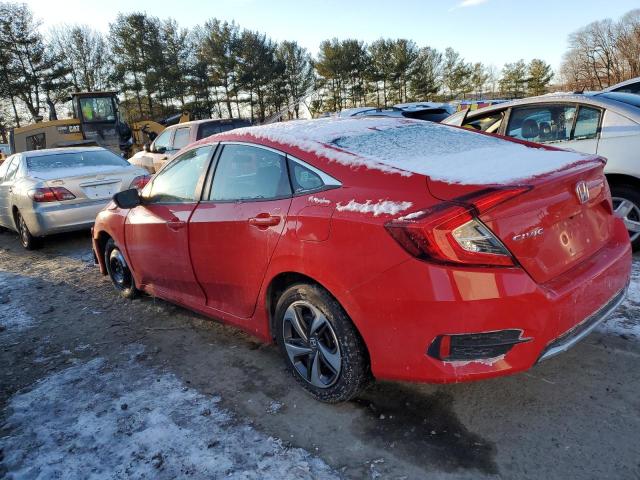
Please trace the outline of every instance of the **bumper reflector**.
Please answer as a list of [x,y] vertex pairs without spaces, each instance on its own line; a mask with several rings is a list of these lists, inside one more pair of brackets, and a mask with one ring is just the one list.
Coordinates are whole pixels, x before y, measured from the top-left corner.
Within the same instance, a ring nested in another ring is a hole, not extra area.
[[526,342],[532,339],[521,337],[522,331],[518,329],[511,329],[481,333],[446,335],[438,335],[427,349],[427,355],[442,361],[470,361],[488,359],[494,358],[506,354],[515,344]]

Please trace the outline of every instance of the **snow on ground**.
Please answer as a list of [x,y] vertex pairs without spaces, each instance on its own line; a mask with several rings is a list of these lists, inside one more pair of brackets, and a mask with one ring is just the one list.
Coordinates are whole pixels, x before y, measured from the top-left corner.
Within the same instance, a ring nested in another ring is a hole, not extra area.
[[248,424],[234,420],[231,415],[220,407],[218,398],[211,398],[185,386],[172,374],[159,373],[135,361],[135,351],[127,361],[114,365],[100,358],[55,373],[36,383],[32,390],[15,395],[9,402],[7,428],[12,433],[0,442],[9,477],[17,480],[34,478],[59,479],[93,478],[98,479],[171,479],[185,477],[196,479],[224,478],[239,479],[321,479],[339,477],[323,461],[298,448],[287,448],[278,440],[258,432]]
[[4,333],[9,334],[18,333],[33,327],[36,323],[35,319],[30,315],[14,300],[12,301],[10,292],[14,289],[25,288],[29,281],[28,279],[1,271],[0,272],[0,336]]
[[598,327],[598,331],[603,333],[620,335],[640,341],[640,258],[634,258],[631,275],[631,279],[627,296],[622,305],[606,320]]
[[286,145],[291,145],[348,166],[370,168],[403,175],[422,174],[441,181],[464,184],[497,184],[513,182],[557,170],[585,159],[586,155],[575,152],[554,151],[530,147],[470,131],[429,122],[402,119],[365,117],[360,119],[346,118],[333,118],[285,122],[235,130],[233,134],[240,133]]

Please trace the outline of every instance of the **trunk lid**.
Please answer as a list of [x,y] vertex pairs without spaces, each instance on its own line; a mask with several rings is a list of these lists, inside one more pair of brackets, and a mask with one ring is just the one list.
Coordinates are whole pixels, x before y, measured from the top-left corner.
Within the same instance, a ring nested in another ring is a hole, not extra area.
[[[592,156],[587,160],[552,173],[520,182],[532,186],[530,190],[491,209],[480,216],[481,220],[492,230],[536,282],[544,283],[564,273],[601,249],[612,236],[615,219],[612,210],[608,185],[603,173],[604,160]],[[429,180],[429,189],[434,196],[443,200],[453,200],[457,197],[487,188],[486,184],[482,186],[458,185],[447,190],[442,183]]]
[[59,168],[32,172],[33,177],[43,181],[46,187],[61,187],[65,188],[75,195],[77,199],[69,201],[69,203],[76,203],[84,201],[106,200],[122,190],[128,188],[136,175],[132,168],[128,167],[120,168],[111,166],[100,170],[93,167],[66,169]]

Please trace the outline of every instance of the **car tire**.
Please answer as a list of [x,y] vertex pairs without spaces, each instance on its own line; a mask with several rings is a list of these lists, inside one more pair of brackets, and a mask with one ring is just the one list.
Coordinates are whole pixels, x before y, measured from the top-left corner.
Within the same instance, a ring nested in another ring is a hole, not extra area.
[[615,184],[611,186],[611,193],[614,209],[617,215],[621,217],[629,229],[630,226],[638,230],[633,232],[630,228],[629,233],[633,251],[640,250],[640,194],[639,189],[633,186],[625,184]]
[[34,250],[39,248],[43,245],[39,238],[33,236],[29,230],[23,217],[18,210],[15,214],[15,222],[17,231],[19,235],[20,241],[23,247],[27,250]]
[[276,339],[289,370],[306,391],[318,400],[327,403],[337,403],[347,401],[357,395],[371,380],[368,354],[363,341],[347,314],[336,300],[324,289],[318,285],[300,283],[290,287],[282,293],[276,305],[274,326]]
[[131,272],[121,251],[111,237],[106,243],[104,251],[104,259],[107,272],[111,280],[115,287],[124,298],[131,299],[135,298],[139,292],[135,285],[135,281]]

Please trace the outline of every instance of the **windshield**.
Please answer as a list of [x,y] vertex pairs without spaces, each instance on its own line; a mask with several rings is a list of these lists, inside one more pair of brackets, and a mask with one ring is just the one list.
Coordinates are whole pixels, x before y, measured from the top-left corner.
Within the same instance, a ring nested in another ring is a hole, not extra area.
[[80,107],[84,121],[89,122],[112,122],[116,120],[115,110],[114,112],[113,102],[111,97],[79,98]]
[[129,163],[111,152],[104,150],[97,150],[95,151],[73,152],[67,152],[48,155],[28,157],[26,160],[28,169],[37,171],[54,169],[105,166],[123,167],[129,165]]

